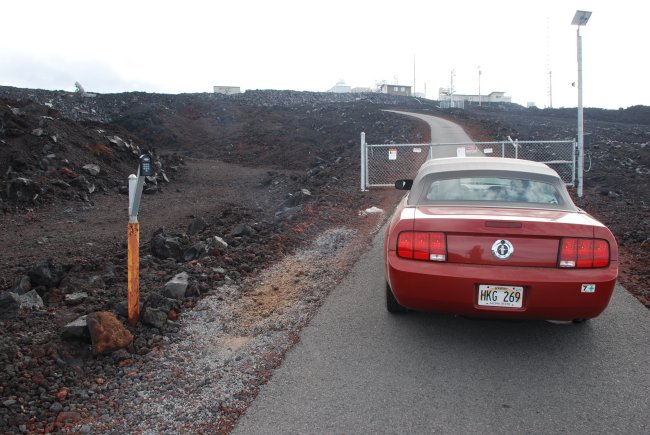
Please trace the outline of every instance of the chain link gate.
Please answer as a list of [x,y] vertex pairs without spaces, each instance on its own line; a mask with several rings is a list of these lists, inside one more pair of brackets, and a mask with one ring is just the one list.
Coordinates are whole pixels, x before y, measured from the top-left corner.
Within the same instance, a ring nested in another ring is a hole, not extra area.
[[[513,141],[509,137],[509,141],[423,144],[365,144],[365,133],[361,133],[361,190],[371,187],[393,186],[395,181],[399,179],[413,179],[422,164],[433,157],[472,156],[485,156],[515,158],[542,162],[554,169],[568,186],[576,186],[576,141]],[[443,149],[447,154],[440,155]]]

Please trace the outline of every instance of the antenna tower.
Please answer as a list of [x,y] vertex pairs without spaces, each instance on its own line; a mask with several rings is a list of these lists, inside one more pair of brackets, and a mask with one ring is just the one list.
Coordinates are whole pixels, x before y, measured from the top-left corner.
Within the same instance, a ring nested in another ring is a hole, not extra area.
[[548,84],[547,91],[549,98],[549,108],[553,108],[552,87],[552,72],[551,68],[550,41],[550,19],[551,18],[547,17],[546,22],[547,26],[546,39],[547,51],[546,55],[548,76]]
[[414,54],[413,67],[413,89],[412,96],[415,96],[416,88],[416,59]]

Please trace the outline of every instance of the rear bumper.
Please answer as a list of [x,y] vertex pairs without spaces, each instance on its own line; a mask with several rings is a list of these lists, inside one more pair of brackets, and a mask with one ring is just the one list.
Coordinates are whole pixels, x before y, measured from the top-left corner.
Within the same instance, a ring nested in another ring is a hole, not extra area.
[[[612,262],[608,268],[572,270],[566,269],[475,265],[428,262],[402,259],[396,256],[394,252],[388,252],[386,268],[386,277],[398,302],[404,307],[415,310],[453,313],[481,317],[525,318],[538,319],[567,320],[592,318],[598,316],[608,306],[615,285],[618,272],[616,262]],[[520,286],[525,289],[521,308],[482,307],[478,305],[478,288],[482,284]],[[582,292],[582,284],[595,284],[595,292],[591,293]]]

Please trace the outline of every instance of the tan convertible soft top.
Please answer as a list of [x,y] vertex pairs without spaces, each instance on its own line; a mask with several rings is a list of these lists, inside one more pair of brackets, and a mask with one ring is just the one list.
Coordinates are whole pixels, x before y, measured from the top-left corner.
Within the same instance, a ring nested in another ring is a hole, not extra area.
[[543,163],[528,160],[493,157],[451,157],[449,158],[441,158],[429,160],[422,165],[415,180],[419,180],[424,176],[432,173],[439,172],[478,170],[509,171],[533,173],[543,175],[547,175],[559,178],[559,174]]
[[422,181],[426,178],[428,180],[435,178],[446,178],[447,174],[453,177],[462,174],[471,174],[476,175],[487,172],[507,178],[537,179],[555,185],[565,199],[565,208],[575,210],[575,207],[570,199],[563,181],[556,171],[543,163],[520,159],[492,157],[450,157],[429,160],[422,165],[415,178],[407,202],[408,206],[414,206],[427,188],[430,181]]

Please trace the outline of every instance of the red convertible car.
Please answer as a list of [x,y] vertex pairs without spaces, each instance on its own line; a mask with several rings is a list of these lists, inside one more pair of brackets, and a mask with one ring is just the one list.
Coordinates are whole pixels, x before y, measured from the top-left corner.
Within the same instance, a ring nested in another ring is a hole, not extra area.
[[389,312],[398,313],[413,310],[445,312],[478,317],[524,318],[581,321],[598,316],[608,306],[618,274],[618,248],[614,237],[607,227],[574,205],[563,182],[555,171],[544,164],[531,161],[489,157],[436,158],[423,164],[414,180],[400,180],[395,183],[396,188],[410,191],[399,204],[387,228],[385,242],[386,303]]

